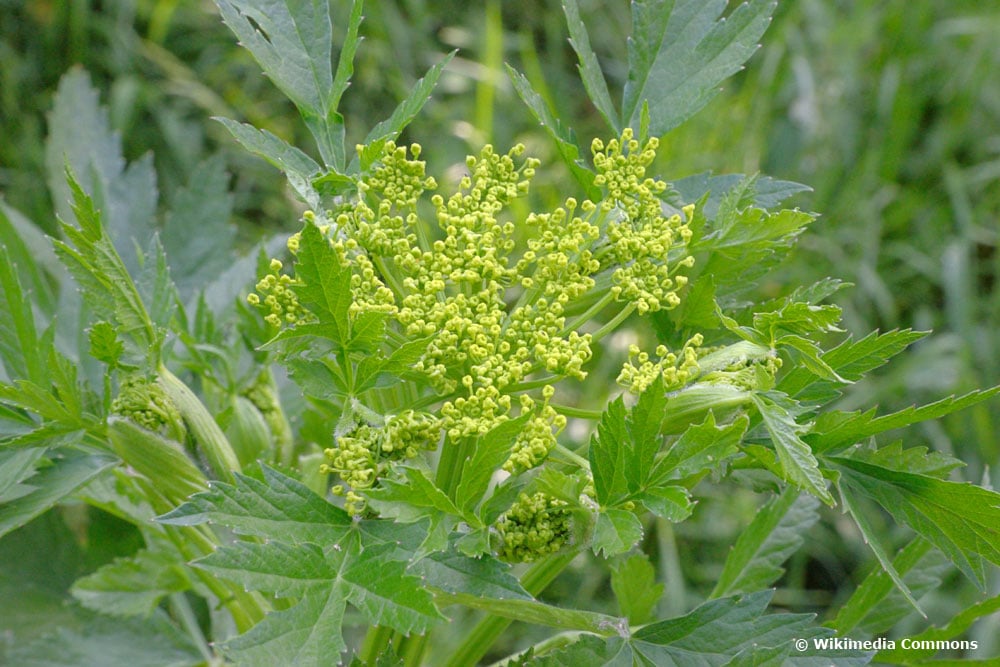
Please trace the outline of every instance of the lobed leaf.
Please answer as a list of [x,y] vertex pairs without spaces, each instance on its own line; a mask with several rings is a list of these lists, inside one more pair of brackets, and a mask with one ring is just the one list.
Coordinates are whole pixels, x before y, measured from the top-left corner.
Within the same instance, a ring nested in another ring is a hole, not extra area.
[[758,41],[770,23],[776,3],[771,0],[751,0],[740,5],[726,18],[718,19],[726,5],[726,0],[651,0],[644,2],[637,0],[633,4],[633,33],[629,43],[629,68],[623,96],[622,124],[638,129],[642,107],[647,103],[650,111],[650,136],[661,136],[697,112],[717,93],[721,82],[736,72],[758,47]]
[[840,487],[846,504],[862,496],[876,501],[898,521],[909,526],[947,555],[949,559],[973,581],[982,587],[985,581],[983,559],[1000,565],[1000,494],[971,484],[946,481],[924,475],[896,470],[844,457],[829,457],[830,462],[841,472]]
[[[902,597],[886,570],[879,566],[872,570],[840,608],[835,618],[827,623],[842,636],[850,634],[857,628],[876,634],[887,631],[906,615],[913,611],[912,605]],[[949,562],[925,540],[917,537],[897,553],[892,562],[892,567],[901,576],[915,598],[919,599],[925,594],[937,589],[946,573],[942,566]]]
[[191,586],[183,564],[176,555],[162,551],[143,549],[130,557],[117,559],[73,583],[71,594],[88,609],[115,616],[150,616],[163,598],[171,594],[188,590]]
[[[350,339],[350,329],[349,308],[352,302],[350,282],[351,270],[349,266],[342,263],[336,251],[325,236],[314,223],[307,223],[301,233],[300,245],[295,266],[296,276],[303,284],[292,286],[299,298],[324,323],[331,323],[333,327],[323,324],[324,332],[339,344],[346,345]],[[292,331],[301,328],[296,326]]]
[[817,511],[818,503],[812,496],[803,495],[796,489],[788,488],[761,509],[747,527],[741,533],[726,560],[711,597],[716,598],[734,594],[756,592],[776,582],[784,573],[783,563],[802,546],[806,531],[820,518]]
[[633,512],[622,509],[603,509],[597,516],[594,528],[592,548],[595,554],[603,553],[606,558],[629,551],[643,536],[643,529],[641,521]]
[[592,50],[586,28],[580,17],[579,8],[575,0],[564,0],[563,7],[570,35],[570,42],[578,56],[579,62],[578,68],[586,91],[590,99],[615,134],[620,134],[622,129],[596,54]]
[[911,406],[897,412],[877,417],[875,408],[862,412],[857,411],[849,413],[834,411],[825,412],[817,418],[813,432],[804,437],[815,452],[836,452],[872,436],[887,431],[908,426],[921,421],[936,419],[986,400],[1000,393],[1000,385],[986,390],[976,390],[959,397],[951,396],[923,406]]
[[753,394],[752,399],[760,414],[776,451],[785,479],[799,487],[808,491],[829,505],[833,505],[834,501],[820,472],[818,463],[809,446],[798,434],[804,429],[798,424],[785,408],[763,394]]
[[190,501],[158,519],[161,523],[176,525],[196,525],[210,521],[230,527],[238,533],[285,541],[295,544],[309,542],[321,544],[334,544],[351,530],[352,522],[347,513],[326,501],[300,482],[262,464],[263,481],[241,474],[235,474],[235,484],[212,482],[209,490],[193,496]]
[[610,583],[622,615],[628,618],[629,624],[636,625],[648,622],[652,617],[656,606],[664,592],[664,585],[656,582],[656,570],[644,554],[632,554],[612,568]]
[[524,75],[507,65],[506,69],[515,91],[539,123],[545,128],[556,143],[557,150],[577,181],[590,196],[599,196],[593,184],[595,175],[586,165],[581,155],[581,149],[572,130],[564,125],[541,96],[534,89]]
[[24,525],[79,489],[92,480],[117,464],[117,459],[103,455],[69,452],[64,455],[53,458],[49,466],[39,469],[35,475],[21,480],[32,487],[31,491],[16,498],[0,507],[0,537]]
[[311,590],[294,607],[269,613],[262,621],[245,633],[222,643],[220,647],[223,653],[235,663],[247,667],[272,667],[279,664],[316,666],[339,663],[340,656],[347,648],[342,632],[342,626],[346,603],[341,594],[332,588]]
[[[708,601],[684,616],[646,625],[626,636],[598,637],[586,634],[568,646],[535,658],[530,664],[549,667],[597,664],[629,667],[635,664],[682,667],[702,667],[708,665],[770,665],[793,664],[788,658],[792,658],[795,664],[813,664],[840,667],[852,667],[869,664],[870,654],[860,652],[818,648],[815,639],[833,636],[832,631],[812,625],[812,614],[764,614],[773,592],[763,591],[750,595]],[[792,650],[795,639],[808,641],[809,647],[804,651]]]

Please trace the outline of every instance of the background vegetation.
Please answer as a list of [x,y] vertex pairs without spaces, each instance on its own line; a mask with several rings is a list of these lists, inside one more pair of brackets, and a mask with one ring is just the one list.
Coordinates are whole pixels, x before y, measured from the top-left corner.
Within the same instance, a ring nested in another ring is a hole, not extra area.
[[[913,327],[937,332],[844,398],[844,409],[878,404],[887,410],[1000,381],[1000,296],[994,288],[1000,267],[1000,76],[1000,2],[965,0],[799,0],[781,4],[761,50],[704,111],[667,136],[658,170],[669,180],[712,169],[720,173],[762,173],[812,186],[794,203],[822,213],[781,275],[794,284],[808,284],[832,274],[859,287],[840,294],[851,331]],[[23,215],[51,233],[56,227],[50,183],[62,178],[59,156],[46,155],[47,115],[61,75],[75,66],[86,70],[99,90],[130,162],[152,153],[163,201],[170,201],[199,162],[220,153],[230,171],[240,240],[247,248],[269,233],[297,228],[297,205],[275,169],[247,155],[210,116],[241,118],[303,147],[299,117],[233,39],[208,0],[0,0],[0,203],[6,216]],[[523,71],[581,134],[599,124],[580,87],[559,1],[491,0],[482,3],[402,1],[368,3],[354,85],[344,101],[348,127],[366,127],[386,116],[418,77],[451,49],[459,49],[435,95],[404,138],[434,147],[436,165],[463,165],[464,155],[488,141],[504,147],[521,140],[544,162],[555,163],[554,149],[515,95],[502,68],[506,61]],[[37,577],[41,587],[60,592],[77,576],[130,549],[129,532],[109,519],[66,512],[29,525],[19,539],[49,553],[46,563],[12,565],[0,544],[0,575]],[[821,611],[851,589],[871,567],[872,558],[847,521],[820,522],[780,587],[776,601],[798,610]],[[754,509],[721,494],[702,498],[701,521],[689,521],[659,547],[661,567],[674,572],[665,603],[678,612],[688,609],[685,590],[710,590],[717,572],[703,570],[704,554],[724,551]],[[971,479],[987,476],[1000,487],[1000,409],[996,400],[898,435],[910,446],[923,444],[966,460]],[[593,45],[610,77],[624,77],[623,35],[629,30],[628,3],[580,2],[588,24],[608,29],[592,31]],[[944,617],[967,605],[973,592],[958,578],[941,583],[929,608]],[[550,594],[601,597],[609,582],[570,570]],[[974,628],[988,655],[995,653],[1000,622],[994,615]],[[760,289],[777,294],[783,285],[777,278]]]

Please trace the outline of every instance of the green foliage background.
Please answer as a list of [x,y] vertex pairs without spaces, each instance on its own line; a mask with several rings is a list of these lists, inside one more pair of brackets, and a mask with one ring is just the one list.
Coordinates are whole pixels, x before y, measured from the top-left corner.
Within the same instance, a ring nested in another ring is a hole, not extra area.
[[[762,49],[703,111],[667,136],[659,155],[661,169],[673,175],[760,172],[813,186],[794,203],[823,214],[804,237],[793,259],[761,289],[765,296],[832,275],[856,283],[857,289],[839,293],[848,328],[860,336],[875,328],[935,329],[935,336],[920,342],[882,373],[849,391],[840,409],[879,405],[885,412],[998,383],[1000,376],[1000,238],[1000,2],[916,0],[799,0],[780,4]],[[307,132],[291,106],[263,76],[247,52],[237,48],[211,2],[167,0],[0,0],[0,188],[4,202],[52,233],[56,228],[44,146],[55,87],[66,70],[82,65],[100,91],[130,162],[152,151],[163,198],[170,202],[199,162],[220,153],[231,174],[238,242],[248,247],[267,233],[295,229],[298,207],[276,170],[242,151],[210,116],[240,118],[302,147]],[[386,116],[422,74],[452,49],[459,49],[430,103],[403,136],[434,151],[432,165],[464,166],[464,155],[488,141],[502,147],[521,141],[545,163],[557,162],[553,146],[518,100],[502,67],[507,62],[521,70],[583,137],[603,126],[581,89],[560,3],[552,0],[470,3],[413,1],[368,3],[353,84],[342,105],[350,127],[365,127]],[[134,534],[106,515],[76,516],[70,511],[31,524],[17,553],[0,553],[3,577],[38,580],[40,597],[60,595],[74,578],[135,549]],[[720,575],[699,563],[717,563],[756,509],[736,497],[701,490],[700,520],[682,524],[655,548],[671,581],[662,613],[687,611],[688,593],[710,591]],[[848,592],[871,567],[871,556],[847,520],[816,524],[775,594],[778,605],[821,612]],[[1000,487],[1000,409],[995,400],[903,433],[908,446],[925,445],[967,461],[971,480],[985,476]],[[624,41],[630,22],[627,3],[580,2],[591,33],[591,40],[613,85],[621,85],[625,70]],[[608,599],[614,582],[571,568],[547,594],[553,598]],[[946,619],[973,600],[968,584],[956,578],[941,583],[925,608]],[[974,628],[988,655],[996,654],[1000,622],[995,615]],[[43,572],[22,561],[26,544],[53,554]]]

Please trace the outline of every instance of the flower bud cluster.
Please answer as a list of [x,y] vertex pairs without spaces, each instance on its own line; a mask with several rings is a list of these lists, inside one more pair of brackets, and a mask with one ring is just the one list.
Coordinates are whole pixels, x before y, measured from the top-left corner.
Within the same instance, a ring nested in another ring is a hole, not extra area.
[[255,285],[256,292],[248,295],[247,300],[251,305],[260,307],[267,312],[264,319],[274,328],[280,328],[282,324],[295,325],[311,320],[311,314],[301,306],[291,286],[302,283],[288,274],[282,274],[283,263],[277,259],[272,259],[268,268],[268,272]]
[[345,509],[352,514],[359,514],[365,507],[364,498],[359,492],[372,487],[389,462],[415,458],[422,450],[433,450],[437,446],[441,431],[440,419],[426,413],[408,410],[390,417],[379,427],[369,424],[363,424],[355,428],[350,434],[336,437],[336,446],[325,450],[326,463],[321,466],[321,474],[336,473],[344,483],[333,488],[334,494],[345,496]]
[[556,435],[565,428],[567,421],[565,416],[557,413],[549,404],[549,400],[554,394],[554,386],[546,385],[542,391],[544,402],[540,407],[535,400],[527,395],[521,395],[519,399],[523,413],[531,414],[524,428],[516,437],[509,460],[501,467],[507,472],[517,474],[540,465],[556,445]]
[[598,139],[591,144],[596,171],[595,184],[605,189],[607,195],[601,207],[610,217],[606,230],[615,267],[612,273],[612,293],[618,300],[633,303],[640,314],[674,308],[681,302],[676,290],[686,286],[687,278],[676,274],[678,269],[693,266],[694,258],[689,255],[681,256],[683,247],[691,238],[690,222],[693,216],[694,206],[684,208],[685,220],[679,215],[664,216],[660,196],[666,188],[666,183],[646,176],[646,170],[655,158],[658,140],[652,137],[642,148],[630,128],[625,128],[620,139],[613,139],[606,145]]
[[529,562],[556,552],[563,548],[571,537],[571,513],[566,502],[552,497],[542,491],[530,495],[521,493],[518,499],[499,520],[496,527],[503,541],[498,556],[509,562]]
[[663,378],[665,388],[669,391],[683,386],[699,375],[698,359],[703,353],[701,346],[704,341],[702,334],[695,334],[685,344],[679,353],[670,352],[665,345],[658,345],[654,352],[660,359],[654,362],[648,353],[643,351],[636,345],[629,345],[629,357],[616,380],[618,384],[637,394],[643,393],[659,376]]
[[243,394],[260,412],[276,444],[280,446],[289,446],[292,440],[292,435],[289,424],[280,403],[277,388],[269,371],[262,371]]
[[708,383],[725,384],[746,390],[765,389],[772,385],[775,376],[782,365],[782,359],[775,354],[764,358],[744,359],[732,364],[724,369],[713,371],[704,375],[701,380]]
[[185,441],[186,429],[181,414],[166,392],[159,384],[140,375],[129,375],[121,381],[118,394],[111,403],[111,412],[125,418],[146,429],[180,442]]

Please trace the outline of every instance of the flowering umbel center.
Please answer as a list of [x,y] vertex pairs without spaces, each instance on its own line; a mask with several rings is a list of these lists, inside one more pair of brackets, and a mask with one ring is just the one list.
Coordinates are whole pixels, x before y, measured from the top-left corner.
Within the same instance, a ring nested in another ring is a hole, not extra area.
[[[503,469],[514,475],[541,464],[553,448],[568,419],[554,407],[558,383],[567,378],[583,380],[595,343],[634,311],[642,314],[676,307],[687,278],[679,274],[694,262],[686,249],[693,206],[680,213],[666,212],[660,197],[667,184],[646,175],[659,143],[654,138],[641,145],[627,129],[620,137],[591,146],[600,198],[568,198],[554,210],[522,214],[516,200],[524,196],[539,164],[519,145],[502,155],[488,145],[465,162],[467,172],[451,195],[439,194],[437,181],[426,175],[418,144],[406,149],[388,141],[375,165],[356,181],[356,192],[324,215],[306,214],[307,224],[317,224],[340,264],[351,270],[349,316],[354,321],[377,312],[386,318],[389,342],[427,341],[410,369],[419,379],[410,395],[436,407],[419,417],[418,447],[411,435],[401,436],[397,422],[383,418],[363,419],[327,449],[327,469],[341,476],[354,509],[364,506],[358,493],[375,485],[391,461],[413,456],[442,442],[447,447],[482,436],[514,417],[526,416]],[[302,326],[318,319],[296,297],[301,278],[286,274],[276,259],[249,300],[263,309],[274,328]],[[292,255],[298,254],[302,237],[296,234],[287,243]],[[628,382],[638,386],[650,369],[634,372]]]

